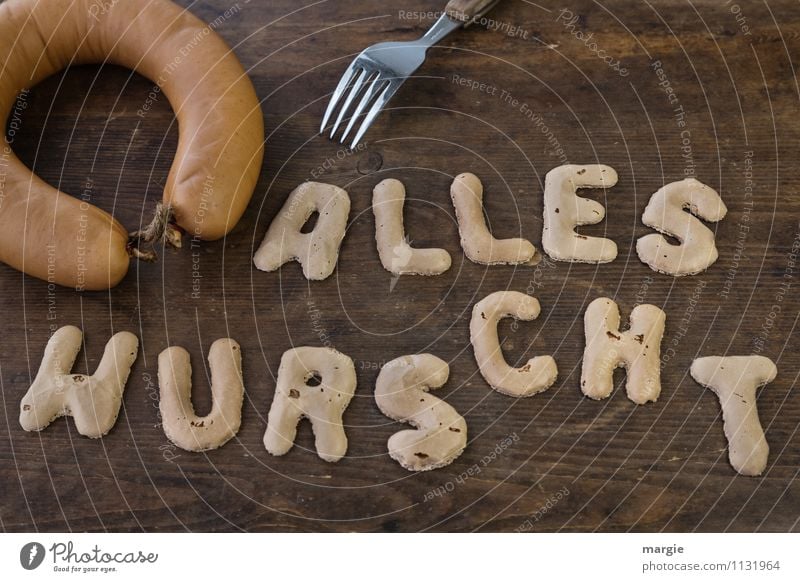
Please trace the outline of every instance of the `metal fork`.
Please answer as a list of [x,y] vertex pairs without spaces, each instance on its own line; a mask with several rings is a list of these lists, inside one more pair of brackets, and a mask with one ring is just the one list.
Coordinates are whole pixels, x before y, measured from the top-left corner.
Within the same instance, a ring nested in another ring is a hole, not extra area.
[[456,29],[471,24],[495,6],[501,0],[450,0],[443,14],[421,38],[415,41],[378,43],[366,48],[351,62],[333,93],[319,130],[323,133],[338,104],[343,101],[329,135],[332,140],[350,110],[352,104],[358,101],[339,140],[343,144],[355,125],[357,119],[367,112],[349,148],[354,149],[379,113],[407,78],[415,72],[424,62],[427,50]]

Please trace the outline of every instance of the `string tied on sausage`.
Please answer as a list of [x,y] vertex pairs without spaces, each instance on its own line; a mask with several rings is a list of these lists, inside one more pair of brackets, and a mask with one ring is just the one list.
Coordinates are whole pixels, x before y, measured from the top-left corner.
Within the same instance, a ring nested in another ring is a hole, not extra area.
[[[183,231],[176,223],[173,206],[158,202],[156,207],[153,219],[146,227],[129,234],[127,249],[130,256],[146,262],[155,262],[158,257],[155,248],[158,245],[176,249],[181,248]],[[142,248],[146,246],[150,248]]]

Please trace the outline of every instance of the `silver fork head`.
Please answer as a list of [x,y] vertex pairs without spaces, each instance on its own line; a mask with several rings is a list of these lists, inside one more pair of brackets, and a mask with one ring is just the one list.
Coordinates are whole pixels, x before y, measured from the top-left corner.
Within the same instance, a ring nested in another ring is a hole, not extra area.
[[332,139],[350,111],[351,104],[360,96],[357,106],[350,115],[349,121],[340,139],[340,144],[344,142],[360,116],[365,115],[350,147],[354,148],[382,109],[408,77],[414,73],[424,61],[427,49],[456,29],[464,25],[461,21],[451,18],[445,12],[421,38],[415,41],[378,43],[365,49],[351,62],[333,93],[322,122],[320,132],[324,132],[326,126],[336,108],[344,97],[344,102],[329,135]]
[[[365,49],[351,62],[333,93],[322,122],[319,132],[323,133],[337,106],[342,103],[335,121],[330,132],[331,139],[335,139],[335,135],[345,119],[350,118],[339,140],[342,144],[354,127],[357,119],[364,114],[363,120],[355,135],[350,147],[354,148],[382,109],[403,83],[424,62],[427,49],[441,38],[442,34],[460,26],[459,23],[447,20],[437,24],[439,28],[438,34],[433,35],[429,33],[416,41],[378,43]],[[351,105],[357,103],[356,107],[351,112]]]

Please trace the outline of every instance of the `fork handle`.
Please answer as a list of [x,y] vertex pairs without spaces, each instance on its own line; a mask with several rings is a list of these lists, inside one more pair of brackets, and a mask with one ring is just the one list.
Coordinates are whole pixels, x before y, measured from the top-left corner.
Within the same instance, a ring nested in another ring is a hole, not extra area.
[[484,15],[497,4],[501,0],[450,0],[447,5],[445,10],[447,15],[452,19],[463,22],[465,27]]

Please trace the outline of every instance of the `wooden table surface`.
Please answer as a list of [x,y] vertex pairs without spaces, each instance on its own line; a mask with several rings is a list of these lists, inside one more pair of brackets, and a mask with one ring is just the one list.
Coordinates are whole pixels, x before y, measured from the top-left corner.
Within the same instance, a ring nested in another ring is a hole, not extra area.
[[[800,531],[800,392],[792,389],[799,372],[797,252],[800,242],[798,83],[794,74],[800,52],[800,9],[794,0],[730,3],[708,0],[535,2],[506,0],[490,15],[493,20],[447,37],[376,122],[365,146],[352,153],[315,134],[329,94],[352,55],[373,42],[417,38],[444,2],[287,1],[237,4],[208,0],[189,6],[234,46],[261,97],[267,130],[266,161],[249,210],[227,240],[165,253],[157,264],[135,264],[122,284],[108,292],[84,293],[52,288],[0,264],[1,304],[0,529],[7,531],[286,531],[770,531]],[[77,196],[90,184],[92,202],[113,213],[131,230],[148,218],[164,184],[176,145],[177,127],[164,97],[140,115],[153,83],[116,67],[78,67],[31,90],[12,147],[45,180]],[[538,267],[486,267],[468,262],[461,251],[448,190],[453,175],[470,170],[484,182],[486,212],[496,237],[526,236],[540,248],[543,176],[564,162],[609,164],[620,173],[617,186],[585,193],[607,205],[607,220],[580,232],[611,237],[620,246],[618,259],[603,266],[545,262]],[[40,433],[25,433],[17,423],[18,409],[53,329],[71,323],[85,330],[85,346],[75,372],[93,371],[112,332],[132,330],[142,342],[116,426],[102,441],[79,436],[71,419],[60,419]],[[284,457],[271,457],[261,444],[281,354],[292,347],[328,341],[356,362],[357,394],[344,415],[350,447],[344,460],[330,465],[316,457],[309,423],[303,423],[294,449]],[[469,447],[449,468],[411,474],[387,456],[386,440],[401,427],[381,415],[372,396],[380,365],[400,355],[430,352],[451,363],[450,381],[439,392],[466,418]],[[226,447],[203,455],[172,447],[157,422],[157,355],[168,345],[185,346],[195,363],[195,402],[200,413],[210,408],[205,354],[213,340],[230,335],[242,345],[246,394],[241,431]],[[626,399],[622,370],[612,397],[600,403],[584,398],[579,388],[584,309],[600,295],[616,299],[626,320],[636,302],[652,303],[666,310],[661,399],[641,407]],[[690,173],[719,191],[730,211],[715,231],[721,258],[705,274],[678,279],[655,273],[637,259],[634,242],[648,231],[640,216],[653,191]],[[323,282],[306,282],[296,262],[270,274],[253,269],[251,255],[292,188],[311,178],[345,187],[352,200],[349,228],[335,273]],[[779,377],[760,392],[758,403],[770,450],[768,469],[760,478],[739,477],[729,465],[717,399],[688,376],[689,363],[697,356],[760,353],[776,361]],[[556,385],[531,399],[513,399],[492,391],[478,373],[469,343],[469,313],[477,299],[502,288],[533,293],[543,306],[537,322],[500,325],[506,357],[511,363],[552,353],[560,370]],[[409,192],[404,218],[414,246],[441,246],[451,252],[454,266],[441,277],[392,279],[378,261],[370,202],[373,185],[387,177],[402,179]]]

